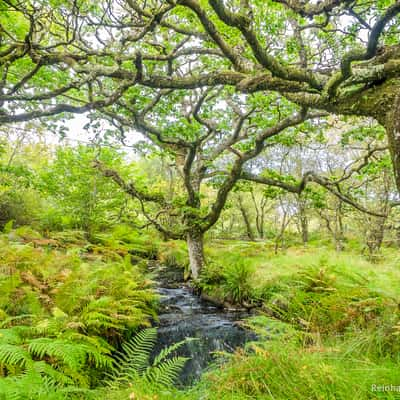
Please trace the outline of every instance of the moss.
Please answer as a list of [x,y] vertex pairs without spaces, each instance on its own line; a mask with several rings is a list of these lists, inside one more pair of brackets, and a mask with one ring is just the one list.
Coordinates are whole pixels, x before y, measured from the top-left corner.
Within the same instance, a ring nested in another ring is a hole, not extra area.
[[376,119],[383,125],[385,125],[387,112],[391,110],[393,104],[395,99],[400,92],[400,80],[397,78],[393,78],[385,81],[379,84],[368,87],[364,90],[360,90],[353,94],[350,92],[338,100],[338,111],[345,114],[349,115],[349,114],[372,117]]

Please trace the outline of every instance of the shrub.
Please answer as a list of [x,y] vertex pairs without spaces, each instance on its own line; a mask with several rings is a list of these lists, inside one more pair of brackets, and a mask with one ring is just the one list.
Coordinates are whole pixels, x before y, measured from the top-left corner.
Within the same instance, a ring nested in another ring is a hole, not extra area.
[[251,300],[253,296],[253,291],[252,280],[254,273],[254,269],[243,261],[239,261],[234,264],[232,264],[225,268],[223,273],[224,279],[223,287],[225,294],[226,298],[233,303],[242,304],[243,302]]

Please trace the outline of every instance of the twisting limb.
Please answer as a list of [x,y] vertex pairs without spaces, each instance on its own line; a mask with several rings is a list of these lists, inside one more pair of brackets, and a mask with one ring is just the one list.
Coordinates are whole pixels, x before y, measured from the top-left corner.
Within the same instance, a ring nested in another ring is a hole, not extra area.
[[263,48],[251,26],[251,20],[246,16],[242,14],[235,14],[226,8],[222,0],[209,0],[210,4],[221,20],[225,22],[228,25],[238,28],[241,32],[251,48],[256,59],[262,66],[270,71],[273,76],[290,81],[295,81],[309,84],[311,88],[319,90],[324,86],[322,84],[313,73],[308,70],[301,68],[294,68],[286,67],[279,62],[276,58],[271,56]]
[[104,176],[110,178],[125,192],[134,198],[142,201],[146,201],[153,202],[165,207],[169,205],[161,193],[152,194],[139,188],[132,182],[127,183],[119,174],[117,171],[107,168],[99,160],[93,160],[93,167],[97,169]]
[[217,193],[216,199],[205,219],[201,229],[205,232],[216,223],[225,204],[228,196],[230,192],[241,176],[245,163],[259,155],[263,150],[267,139],[277,135],[289,127],[298,125],[306,119],[307,119],[307,114],[302,110],[301,112],[286,118],[272,127],[264,130],[257,137],[255,141],[255,147],[241,154],[239,154],[228,174]]
[[206,12],[197,0],[178,0],[177,4],[183,5],[191,9],[198,17],[205,30],[208,34],[218,46],[221,50],[227,59],[229,59],[232,64],[237,71],[244,72],[248,69],[247,68],[243,61],[242,57],[225,41],[222,34],[220,33],[215,25],[208,16]]
[[[166,200],[162,193],[152,194],[139,188],[132,182],[127,183],[119,174],[117,171],[107,168],[98,160],[93,160],[93,167],[97,169],[104,177],[111,178],[126,194],[139,201],[143,215],[157,230],[167,237],[173,239],[183,239],[186,231],[172,231],[164,227],[158,220],[159,216],[171,209],[171,205]],[[153,202],[165,208],[159,211],[154,218],[150,216],[145,207],[145,202]]]
[[367,209],[349,197],[341,193],[335,186],[338,185],[334,182],[330,182],[327,178],[322,177],[311,171],[307,171],[303,176],[301,180],[298,184],[291,184],[277,179],[273,179],[244,172],[241,174],[240,179],[266,185],[280,188],[292,193],[301,194],[306,188],[309,183],[313,182],[318,184],[323,187],[345,203],[350,205],[359,211],[377,217],[387,217],[387,214],[384,214]]
[[342,5],[346,5],[352,2],[354,0],[324,0],[316,2],[312,2],[308,0],[304,1],[300,0],[273,0],[277,3],[280,3],[286,6],[298,14],[304,17],[312,17],[330,12],[336,8]]
[[370,34],[367,46],[365,50],[353,50],[347,53],[343,58],[341,62],[341,71],[332,77],[330,81],[326,85],[325,89],[329,98],[335,95],[338,88],[342,83],[352,75],[351,64],[355,61],[361,61],[370,59],[376,55],[379,40],[386,25],[396,16],[400,13],[400,1],[397,0],[392,6],[388,8],[384,14],[379,18],[372,28]]

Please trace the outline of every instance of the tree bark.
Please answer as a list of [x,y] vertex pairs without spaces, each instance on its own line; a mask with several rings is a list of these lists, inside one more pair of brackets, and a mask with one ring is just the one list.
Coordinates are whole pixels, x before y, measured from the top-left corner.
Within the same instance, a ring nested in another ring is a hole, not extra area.
[[390,153],[391,155],[396,185],[400,194],[400,93],[395,99],[393,106],[387,114],[385,126],[387,134]]
[[385,228],[386,218],[377,218],[373,221],[370,217],[368,220],[368,225],[366,225],[370,228],[366,231],[365,239],[366,237],[366,246],[369,252],[369,256],[372,257],[381,250],[385,232]]
[[342,211],[343,207],[342,202],[338,201],[338,204],[335,213],[336,213],[335,220],[335,233],[334,237],[336,252],[340,252],[344,250],[344,238],[345,240],[344,233],[343,216]]
[[194,231],[190,231],[187,235],[187,244],[189,256],[191,275],[193,279],[198,279],[205,262],[204,251],[204,235],[202,232]]
[[281,197],[279,200],[281,209],[283,210],[283,214],[280,226],[279,232],[276,236],[275,238],[275,242],[274,253],[278,254],[279,245],[280,243],[283,250],[284,246],[284,237],[286,229],[289,225],[293,217],[289,215],[288,211],[284,208],[283,203]]
[[302,238],[302,242],[305,246],[307,244],[309,240],[308,219],[306,212],[306,207],[303,200],[304,199],[298,198],[298,218],[301,236]]
[[263,239],[264,237],[264,231],[265,213],[265,209],[267,202],[266,198],[264,197],[261,198],[260,205],[258,206],[256,197],[255,196],[253,190],[250,191],[252,200],[254,205],[254,208],[256,212],[256,227],[259,238]]
[[309,240],[308,225],[308,220],[306,216],[305,215],[301,215],[300,218],[300,222],[302,239],[302,243],[305,245],[307,244]]
[[253,231],[251,226],[250,219],[244,204],[243,205],[243,200],[240,194],[238,196],[238,201],[240,210],[246,227],[246,231],[248,239],[252,241],[256,240],[255,239]]

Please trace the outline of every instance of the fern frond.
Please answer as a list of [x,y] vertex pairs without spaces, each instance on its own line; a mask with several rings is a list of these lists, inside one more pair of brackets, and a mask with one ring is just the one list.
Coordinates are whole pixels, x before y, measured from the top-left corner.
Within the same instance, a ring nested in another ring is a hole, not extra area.
[[15,366],[24,367],[32,361],[31,357],[28,351],[16,345],[6,343],[0,345],[0,365],[11,366]]
[[172,386],[179,377],[179,375],[189,358],[185,357],[175,357],[165,360],[156,366],[149,367],[144,376],[144,377],[150,384],[155,385],[166,386],[164,387]]
[[86,358],[86,352],[81,346],[69,341],[57,339],[45,338],[38,338],[30,341],[28,348],[29,352],[41,358],[48,356],[54,357],[62,361],[74,370],[79,370],[84,365]]
[[114,383],[124,383],[138,379],[142,379],[149,383],[166,387],[171,386],[177,379],[188,358],[184,357],[170,357],[173,353],[188,341],[188,339],[182,341],[165,348],[156,356],[150,365],[150,356],[156,343],[157,336],[157,332],[155,328],[149,328],[140,332],[128,342],[122,343],[123,352],[119,352],[115,357],[115,366],[112,377]]
[[118,364],[117,370],[125,373],[129,371],[139,374],[145,371],[149,364],[150,355],[156,342],[157,336],[157,332],[155,328],[150,328],[143,330],[137,334],[129,341],[122,344],[123,352],[118,353],[116,357]]
[[68,376],[63,373],[58,371],[49,364],[43,361],[35,361],[32,365],[29,371],[33,371],[38,374],[42,376],[48,383],[54,386],[61,385],[65,386],[70,385],[74,383],[72,379]]
[[106,314],[108,310],[96,310],[94,311],[87,312],[81,316],[83,323],[89,328],[102,328],[109,329],[113,328],[123,330],[124,328],[123,324],[117,323],[116,319]]
[[109,356],[104,354],[94,345],[87,343],[78,343],[70,340],[45,338],[38,338],[30,341],[28,348],[29,352],[41,358],[48,356],[54,357],[60,360],[73,370],[78,371],[88,362],[94,365],[98,368],[108,367],[111,368],[112,364],[112,360]]
[[155,367],[159,364],[174,352],[187,343],[191,341],[198,340],[197,338],[186,338],[186,339],[166,347],[160,351],[160,352],[154,359],[152,365]]
[[[0,398],[10,400],[71,400],[78,397],[71,397],[77,393],[81,395],[89,392],[87,390],[72,385],[68,382],[63,383],[58,381],[47,375],[41,375],[41,368],[31,369],[17,376],[11,376],[6,378],[0,379]],[[46,363],[40,362],[35,366],[37,367],[39,363],[42,365]],[[80,398],[88,398],[86,397],[79,397]],[[69,386],[63,386],[64,384]]]
[[3,398],[9,400],[23,400],[23,395],[19,389],[10,378],[6,378],[4,379],[0,379],[0,398]]
[[0,329],[0,344],[13,344],[17,345],[22,343],[22,339],[19,333],[16,329]]
[[16,323],[14,322],[26,321],[26,320],[31,318],[35,316],[31,314],[20,314],[22,315],[12,316],[11,316],[7,318],[0,322],[0,328],[3,328],[9,326],[11,326]]
[[97,368],[112,368],[113,364],[113,360],[110,356],[103,354],[95,347],[91,345],[85,344],[81,346],[86,352],[88,362],[93,365]]
[[68,331],[62,334],[63,339],[81,343],[85,343],[90,346],[97,351],[105,355],[110,355],[115,350],[114,347],[109,344],[104,338],[97,336],[88,336],[75,331]]

